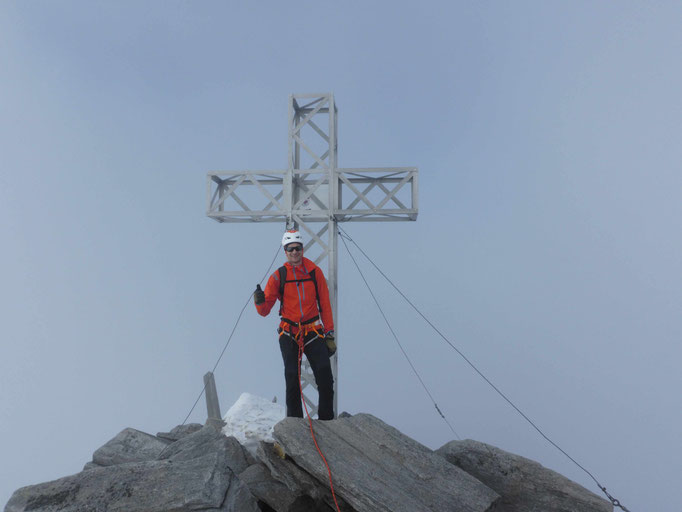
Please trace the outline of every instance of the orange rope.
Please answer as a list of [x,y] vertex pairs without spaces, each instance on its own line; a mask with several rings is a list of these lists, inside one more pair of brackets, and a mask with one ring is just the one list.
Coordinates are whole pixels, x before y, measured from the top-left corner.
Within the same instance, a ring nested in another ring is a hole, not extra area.
[[298,376],[301,399],[303,403],[309,423],[311,433],[315,446],[325,465],[327,470],[329,479],[331,492],[337,511],[341,512],[336,498],[333,484],[331,471],[325,457],[319,447],[314,433],[312,421],[305,400],[303,396],[301,380],[301,365],[304,348],[303,338],[304,338],[302,327],[299,322],[299,328],[295,340],[299,348],[298,357]]

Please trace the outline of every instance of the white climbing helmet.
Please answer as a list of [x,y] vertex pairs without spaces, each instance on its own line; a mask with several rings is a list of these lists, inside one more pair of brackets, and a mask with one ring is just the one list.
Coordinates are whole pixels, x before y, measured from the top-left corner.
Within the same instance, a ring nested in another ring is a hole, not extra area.
[[282,246],[285,247],[289,244],[294,243],[299,243],[303,246],[303,239],[299,231],[295,230],[289,230],[284,233],[282,240]]

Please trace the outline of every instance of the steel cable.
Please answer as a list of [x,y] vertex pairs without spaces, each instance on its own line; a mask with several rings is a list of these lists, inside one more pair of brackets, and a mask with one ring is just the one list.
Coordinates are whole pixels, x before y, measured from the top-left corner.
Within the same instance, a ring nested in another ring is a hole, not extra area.
[[404,356],[408,362],[414,373],[432,402],[435,408],[441,417],[446,423],[458,439],[462,439],[447,419],[437,404],[433,396],[426,385],[413,364],[399,340],[396,334],[373,292],[359,266],[349,249],[346,243],[343,234],[341,238],[349,255],[356,267],[368,290],[395,340]]
[[[631,512],[608,492],[604,486],[603,487],[593,474],[580,464],[552,440],[524,413],[494,384],[440,331],[409,299],[360,247],[347,233],[341,226],[338,226],[339,230],[339,234],[347,249],[346,239],[352,243],[384,278],[422,318],[447,344],[461,356],[478,375],[482,378],[520,415],[547,441],[590,477],[608,498],[614,506],[618,507],[627,512]],[[357,264],[353,258],[354,263]]]
[[[213,373],[217,367],[230,343],[243,314],[246,308],[252,299],[252,294],[249,295],[239,314],[230,334],[218,358],[211,371]],[[199,395],[181,425],[185,424],[205,392],[206,386],[206,382]],[[264,276],[259,283],[260,285],[267,278],[280,251],[280,245],[278,244],[277,252],[275,254]]]

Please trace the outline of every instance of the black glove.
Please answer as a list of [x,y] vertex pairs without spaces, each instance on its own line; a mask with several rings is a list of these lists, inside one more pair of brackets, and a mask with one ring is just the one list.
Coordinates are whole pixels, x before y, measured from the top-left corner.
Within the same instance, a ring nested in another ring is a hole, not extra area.
[[265,301],[265,296],[264,292],[261,288],[260,284],[257,284],[256,289],[253,294],[254,299],[254,303],[257,305],[263,304]]
[[334,331],[328,331],[325,335],[324,340],[326,345],[328,349],[329,355],[330,357],[334,355],[336,353],[337,347],[335,342],[335,338]]

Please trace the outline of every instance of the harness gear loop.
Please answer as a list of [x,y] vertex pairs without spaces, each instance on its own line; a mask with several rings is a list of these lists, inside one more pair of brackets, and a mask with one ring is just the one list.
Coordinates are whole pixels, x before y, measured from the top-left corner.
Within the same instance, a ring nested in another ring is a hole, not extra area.
[[302,360],[302,356],[304,348],[304,341],[305,335],[303,332],[304,330],[303,325],[306,325],[298,322],[297,328],[297,332],[294,339],[298,346],[299,350],[298,360],[299,366],[299,381],[300,379],[300,365]]
[[286,333],[300,346],[306,336],[312,332],[313,332],[317,335],[302,346],[304,346],[308,344],[319,337],[322,338],[323,336],[318,329],[317,321],[320,317],[318,316],[302,322],[295,322],[289,319],[282,317],[281,320],[291,327],[295,327],[297,331],[296,333],[292,335],[291,329],[282,328],[282,332]]

